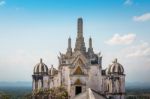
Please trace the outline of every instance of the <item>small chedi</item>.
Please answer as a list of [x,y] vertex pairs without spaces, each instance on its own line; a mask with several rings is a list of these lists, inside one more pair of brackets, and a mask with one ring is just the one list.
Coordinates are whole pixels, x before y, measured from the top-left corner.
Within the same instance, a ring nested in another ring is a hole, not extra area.
[[89,45],[87,50],[86,48],[83,33],[83,22],[82,18],[78,18],[77,25],[77,36],[74,50],[72,49],[71,42],[71,38],[68,39],[68,46],[67,50],[65,54],[60,53],[60,55],[58,58],[59,63],[58,65],[58,69],[55,69],[52,65],[51,68],[47,68],[49,67],[42,61],[42,58],[40,61],[34,68],[32,77],[33,81],[32,88],[33,90],[32,95],[33,99],[125,99],[125,78],[124,69],[122,65],[116,59],[105,69],[102,68],[102,57],[100,53],[96,54],[93,49],[92,44],[92,38],[89,38]]

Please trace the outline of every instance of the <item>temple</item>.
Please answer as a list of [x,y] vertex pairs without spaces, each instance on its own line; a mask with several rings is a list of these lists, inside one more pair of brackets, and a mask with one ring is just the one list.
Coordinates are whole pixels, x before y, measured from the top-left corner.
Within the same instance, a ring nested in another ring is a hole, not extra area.
[[83,20],[82,18],[78,18],[77,23],[77,34],[75,46],[74,51],[72,48],[71,39],[69,36],[68,41],[68,47],[66,52],[64,53],[60,53],[60,55],[58,58],[58,62],[59,62],[57,70],[53,65],[49,69],[47,65],[43,63],[42,58],[40,61],[34,68],[32,77],[33,81],[33,87],[32,85],[33,92],[36,90],[44,90],[62,86],[67,90],[68,94],[68,99],[125,99],[125,77],[124,70],[123,66],[119,63],[117,59],[113,59],[115,60],[105,69],[102,68],[102,55],[99,53],[95,53],[93,49],[92,43],[92,39],[90,36],[88,44],[88,48],[86,48],[84,40],[83,29]]

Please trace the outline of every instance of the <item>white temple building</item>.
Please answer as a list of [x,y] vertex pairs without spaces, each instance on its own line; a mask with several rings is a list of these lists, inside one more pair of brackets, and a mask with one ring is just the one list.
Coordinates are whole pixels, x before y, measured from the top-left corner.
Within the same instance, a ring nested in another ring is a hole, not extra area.
[[33,81],[33,91],[39,89],[47,89],[56,87],[63,86],[65,87],[69,95],[69,99],[125,99],[125,77],[124,70],[123,66],[119,63],[117,59],[113,59],[115,60],[105,69],[102,68],[102,57],[100,53],[95,53],[93,49],[92,42],[92,38],[89,38],[89,44],[88,49],[86,48],[84,40],[83,31],[83,22],[82,18],[78,18],[77,25],[77,35],[76,42],[74,50],[72,49],[71,42],[71,38],[68,39],[68,47],[66,53],[60,53],[60,55],[58,58],[59,62],[58,67],[56,70],[52,65],[50,69],[42,60],[41,58],[40,62],[36,65],[35,65],[32,77]]

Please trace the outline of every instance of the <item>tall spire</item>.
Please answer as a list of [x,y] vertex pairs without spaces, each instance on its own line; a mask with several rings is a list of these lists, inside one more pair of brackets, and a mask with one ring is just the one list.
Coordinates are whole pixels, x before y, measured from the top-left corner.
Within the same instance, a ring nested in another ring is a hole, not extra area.
[[68,48],[71,49],[71,38],[69,36],[68,43]]
[[42,63],[42,58],[40,58],[40,63]]
[[72,54],[72,50],[71,43],[71,38],[69,36],[68,41],[68,45],[67,52],[70,56]]
[[71,43],[71,38],[69,36],[68,41],[68,47],[67,51],[70,52],[72,52]]
[[86,49],[83,35],[83,22],[82,18],[78,18],[77,27],[77,36],[76,40],[75,49],[73,50],[78,51],[80,51],[84,53],[86,52]]
[[77,27],[78,38],[83,37],[83,22],[82,18],[78,18],[78,22]]
[[89,41],[89,48],[92,48],[92,38],[90,36]]
[[91,36],[89,39],[89,46],[88,51],[89,53],[93,53],[92,40]]

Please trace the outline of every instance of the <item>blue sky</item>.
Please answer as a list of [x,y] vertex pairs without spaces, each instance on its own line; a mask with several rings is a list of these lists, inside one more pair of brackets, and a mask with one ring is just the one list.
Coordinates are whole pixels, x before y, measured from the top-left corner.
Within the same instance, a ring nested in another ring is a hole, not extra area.
[[126,81],[131,82],[145,82],[150,83],[150,80],[147,75],[150,75],[150,34],[150,1],[148,0],[0,0],[0,50],[0,81],[31,81],[31,77],[34,65],[38,63],[40,58],[43,58],[44,62],[49,66],[53,63],[56,68],[57,66],[57,55],[61,52],[65,53],[67,46],[67,40],[69,36],[73,39],[72,46],[74,49],[74,45],[76,36],[76,30],[77,26],[76,22],[78,17],[82,17],[84,21],[84,34],[86,45],[88,44],[88,38],[91,36],[93,39],[93,45],[94,49],[97,53],[101,51],[103,58],[103,68],[105,69],[111,63],[113,59],[117,57],[120,63],[124,66],[126,75]]

